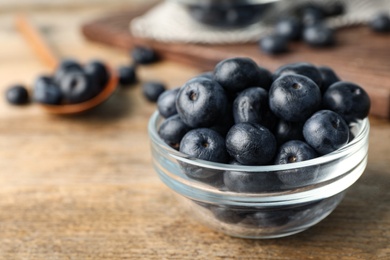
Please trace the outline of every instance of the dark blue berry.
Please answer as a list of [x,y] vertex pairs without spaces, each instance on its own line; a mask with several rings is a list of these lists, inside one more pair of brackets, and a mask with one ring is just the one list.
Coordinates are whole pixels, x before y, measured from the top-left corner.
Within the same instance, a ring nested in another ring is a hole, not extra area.
[[60,84],[60,81],[61,83],[63,77],[69,72],[71,71],[75,71],[82,72],[83,70],[82,66],[75,60],[71,59],[65,59],[60,62],[54,73],[54,81],[56,84]]
[[304,41],[311,46],[316,47],[325,47],[334,45],[335,42],[334,31],[330,28],[323,24],[319,23],[311,26],[309,26],[304,29],[303,36]]
[[260,48],[264,53],[271,54],[277,54],[284,53],[288,51],[288,40],[284,36],[276,35],[269,35],[262,38],[259,43],[260,47]]
[[334,2],[329,5],[325,7],[324,6],[325,16],[328,17],[329,17],[341,15],[345,13],[345,7],[343,3],[339,2]]
[[321,90],[323,93],[333,84],[339,81],[340,81],[340,79],[337,75],[330,67],[324,66],[319,66],[318,69],[321,75],[322,79],[322,86]]
[[157,100],[157,107],[160,114],[165,118],[167,118],[173,115],[177,114],[176,105],[176,98],[180,88],[174,88],[176,89],[167,90],[161,94]]
[[370,27],[373,31],[383,33],[389,33],[390,31],[390,15],[386,13],[377,13],[370,19],[369,24]]
[[275,136],[278,144],[280,145],[288,141],[293,140],[304,140],[303,135],[303,126],[304,122],[299,122],[293,123],[295,122],[289,122],[281,119],[276,126],[275,132]]
[[201,77],[188,81],[180,90],[177,96],[176,103],[177,111],[184,123],[192,127],[207,127],[215,124],[219,117],[225,113],[227,105],[227,97],[222,87],[217,82]]
[[6,94],[6,100],[11,104],[16,105],[20,105],[27,104],[29,101],[29,97],[27,89],[24,86],[20,85],[14,85],[7,89]]
[[[306,143],[302,141],[297,140],[293,140],[285,143],[280,147],[275,158],[275,165],[279,165],[300,162],[316,158],[318,156],[314,149]],[[287,186],[302,185],[308,184],[314,181],[318,174],[319,167],[317,165],[312,167],[307,167],[295,168],[290,170],[286,170],[278,172],[277,175],[281,182]]]
[[226,91],[231,92],[238,92],[250,87],[256,86],[260,86],[262,80],[258,65],[252,60],[248,58],[232,58],[230,59],[226,59],[218,63],[215,68],[214,73],[214,80],[218,82]]
[[323,22],[323,21],[325,17],[326,13],[323,7],[319,5],[313,4],[308,4],[302,8],[302,21],[305,27],[306,26],[310,26]]
[[234,120],[235,124],[245,122],[263,124],[263,120],[264,122],[266,113],[269,109],[268,104],[268,94],[266,90],[260,87],[253,87],[243,90],[237,97],[234,101],[233,106],[233,112]]
[[248,214],[246,215],[245,219],[240,222],[242,224],[246,226],[248,226],[256,228],[263,228],[278,227],[288,223],[292,214],[289,210],[282,209],[280,210],[274,209],[276,210],[265,210],[257,209],[254,213]]
[[136,69],[137,68],[133,65],[134,66],[120,66],[118,69],[119,84],[122,86],[128,86],[133,84],[137,82]]
[[[188,131],[181,140],[179,150],[190,157],[219,163],[226,163],[229,159],[226,149],[225,140],[222,136],[215,131],[207,128],[199,128]],[[188,177],[219,188],[223,188],[223,172],[216,170],[195,165],[184,162],[181,162],[180,164],[184,172]]]
[[348,123],[360,119],[367,117],[370,109],[370,99],[368,95],[364,89],[354,83],[341,81],[333,84],[328,89],[324,94],[323,99],[323,104],[324,108],[331,110],[341,115]]
[[174,115],[164,120],[164,121],[160,126],[158,130],[158,133],[161,138],[166,143],[173,148],[177,150],[179,149],[180,143],[183,137],[190,129],[180,118],[178,115]]
[[343,118],[338,114],[332,111],[328,110],[322,110],[317,112],[305,122],[303,129],[303,134],[306,142],[313,148],[321,155],[327,154],[332,152],[340,148],[349,142],[349,128],[347,124]]
[[136,48],[135,46],[131,52],[131,55],[135,63],[140,64],[150,64],[155,62],[159,60],[159,58],[155,50],[149,47],[143,46],[137,46]]
[[303,122],[319,109],[321,104],[321,93],[319,88],[312,80],[307,77],[299,75],[287,75],[280,77],[273,83],[269,93],[269,105],[273,113],[283,120],[293,122]]
[[266,128],[260,125],[251,123],[240,123],[234,125],[229,131],[226,137],[226,147],[230,155],[238,162],[245,165],[263,165],[269,163],[273,158],[276,151],[276,141],[274,135]]
[[59,83],[60,88],[64,98],[65,98],[66,102],[73,104],[74,103],[78,103],[86,101],[92,98],[94,94],[98,92],[98,86],[94,85],[90,77],[88,77],[85,73],[78,71],[68,71],[61,79]]
[[142,92],[144,96],[148,101],[152,102],[156,102],[161,94],[166,90],[166,88],[164,84],[160,82],[155,81],[151,81],[149,82],[145,82],[142,86]]
[[95,89],[97,90],[97,94],[106,86],[110,78],[110,76],[106,66],[102,61],[97,60],[93,60],[88,63],[84,66],[84,70],[85,74],[91,78],[94,84],[98,85]]
[[[244,193],[256,193],[260,192],[276,190],[280,183],[275,174],[271,173],[257,172],[231,171],[226,171],[223,176],[224,184],[227,190],[237,192]],[[236,161],[233,161],[229,164],[238,165],[242,165]]]
[[34,84],[33,97],[33,99],[37,102],[45,104],[56,105],[60,104],[62,101],[63,96],[60,87],[56,84],[54,82],[53,78],[45,76],[41,76],[36,79],[36,80]]
[[322,84],[322,77],[319,70],[312,64],[304,62],[297,62],[299,63],[295,63],[287,64],[278,68],[274,73],[273,78],[275,80],[279,77],[284,75],[291,74],[297,74],[305,76],[309,78],[314,81],[317,85],[317,86],[321,88]]
[[210,212],[211,211],[215,217],[215,218],[225,223],[235,224],[243,220],[246,214],[247,213],[242,210],[236,209],[233,207],[216,205],[210,208]]
[[299,19],[295,17],[291,16],[287,17],[285,17],[278,21],[275,26],[275,33],[280,36],[284,37],[289,40],[299,40],[301,36],[302,32],[302,25]]
[[225,143],[225,139],[219,134],[217,132],[207,128],[199,128],[188,131],[182,139],[180,143],[180,152],[181,152],[191,157],[208,161],[222,163],[226,163],[229,159],[226,149]]

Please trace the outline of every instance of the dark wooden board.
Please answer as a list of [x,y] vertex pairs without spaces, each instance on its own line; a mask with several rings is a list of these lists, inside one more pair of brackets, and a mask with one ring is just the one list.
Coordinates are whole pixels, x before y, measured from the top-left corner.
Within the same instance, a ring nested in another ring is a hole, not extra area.
[[364,87],[371,97],[372,103],[371,114],[383,118],[390,118],[390,35],[379,35],[372,32],[366,27],[356,27],[337,30],[337,47],[322,49],[311,48],[302,43],[291,43],[291,52],[277,56],[269,56],[260,52],[257,44],[227,45],[212,45],[169,43],[164,43],[142,38],[133,37],[129,31],[129,21],[145,12],[148,8],[129,10],[111,14],[87,23],[82,26],[82,32],[87,39],[111,46],[128,50],[137,45],[147,45],[155,49],[163,58],[198,67],[202,70],[211,70],[217,62],[228,57],[247,56],[257,61],[259,65],[274,70],[281,65],[292,62],[304,61],[319,65],[327,65],[333,68],[343,80],[352,81]]

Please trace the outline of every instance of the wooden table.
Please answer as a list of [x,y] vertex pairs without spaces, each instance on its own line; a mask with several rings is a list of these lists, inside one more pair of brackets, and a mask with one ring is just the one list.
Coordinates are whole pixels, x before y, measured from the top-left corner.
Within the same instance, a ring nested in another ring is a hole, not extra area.
[[[352,259],[390,259],[390,122],[371,117],[369,162],[365,174],[352,187],[339,207],[324,221],[302,233],[287,238],[264,240],[249,240],[230,237],[207,229],[190,218],[177,204],[171,193],[158,178],[152,167],[147,133],[146,129],[149,118],[156,106],[143,100],[139,84],[132,88],[119,90],[107,103],[87,114],[70,117],[50,116],[33,104],[23,107],[12,107],[0,98],[0,259]],[[75,56],[83,61],[96,57],[106,60],[114,66],[130,62],[126,53],[86,42],[82,39],[77,28],[84,21],[103,11],[97,7],[92,9],[74,8],[65,10],[49,9],[44,12],[35,11],[31,16],[43,29],[54,49],[62,56]],[[47,71],[12,27],[12,13],[4,13],[0,18],[0,90],[1,94],[13,82],[31,83],[36,75]],[[139,68],[140,82],[155,79],[163,80],[171,88],[182,84],[185,80],[199,72],[197,69],[167,62]]]

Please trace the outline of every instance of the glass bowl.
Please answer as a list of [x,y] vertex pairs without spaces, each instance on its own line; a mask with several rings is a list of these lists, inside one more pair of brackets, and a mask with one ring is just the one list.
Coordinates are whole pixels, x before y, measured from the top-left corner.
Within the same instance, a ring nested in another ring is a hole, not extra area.
[[[148,128],[154,168],[162,181],[178,196],[181,207],[185,207],[191,216],[212,229],[237,237],[260,239],[281,237],[290,235],[303,231],[319,222],[331,213],[341,201],[346,191],[363,173],[367,163],[369,128],[369,122],[367,118],[351,125],[351,133],[354,138],[345,146],[329,154],[307,161],[283,165],[255,166],[246,166],[215,163],[192,158],[171,148],[159,137],[157,130],[163,119],[156,111],[150,119]],[[249,182],[256,185],[246,186]]]

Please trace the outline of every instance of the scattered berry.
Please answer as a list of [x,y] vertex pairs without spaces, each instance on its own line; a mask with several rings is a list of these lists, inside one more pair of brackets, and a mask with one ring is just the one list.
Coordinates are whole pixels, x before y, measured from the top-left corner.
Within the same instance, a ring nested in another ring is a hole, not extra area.
[[389,33],[390,31],[390,15],[387,13],[379,13],[374,16],[373,16],[369,22],[369,25],[372,30],[376,32],[383,33]]
[[137,82],[136,69],[136,67],[134,66],[120,66],[118,69],[119,84],[122,86],[128,86],[133,84]]
[[302,25],[299,19],[295,17],[291,16],[289,17],[285,17],[281,19],[276,23],[275,28],[275,32],[276,34],[285,38],[288,40],[298,40],[301,38],[302,30]]
[[164,84],[160,82],[152,81],[148,82],[145,82],[142,86],[142,91],[145,98],[151,102],[156,102],[161,94],[166,90],[166,88]]
[[316,47],[323,47],[332,46],[335,42],[334,31],[328,27],[323,24],[319,23],[319,24],[312,25],[305,28],[303,34],[303,38],[305,42],[311,46]]
[[16,105],[20,105],[27,104],[29,101],[29,97],[28,92],[24,86],[20,85],[14,85],[7,89],[6,94],[6,100],[11,104]]
[[132,49],[134,50],[131,51],[131,55],[133,59],[136,64],[141,64],[145,65],[146,64],[150,64],[155,62],[158,61],[159,58],[156,52],[152,48],[144,46],[143,47],[139,46]]
[[278,54],[283,53],[288,51],[288,40],[284,36],[276,35],[268,35],[270,36],[263,37],[260,41],[260,48],[264,53],[271,54]]

